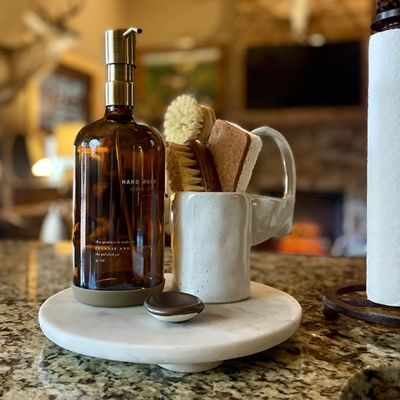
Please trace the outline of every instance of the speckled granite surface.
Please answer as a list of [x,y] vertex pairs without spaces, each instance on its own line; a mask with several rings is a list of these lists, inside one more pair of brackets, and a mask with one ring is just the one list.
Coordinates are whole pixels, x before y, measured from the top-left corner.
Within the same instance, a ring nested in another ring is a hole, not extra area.
[[70,254],[65,246],[51,246],[28,242],[0,242],[0,398],[5,399],[178,399],[303,399],[398,399],[400,380],[400,331],[372,325],[342,317],[335,321],[325,321],[322,314],[322,287],[361,281],[364,276],[364,259],[341,259],[252,253],[253,279],[288,292],[298,299],[303,308],[303,322],[297,334],[283,344],[264,352],[243,358],[224,362],[219,368],[200,374],[184,374],[171,372],[154,366],[105,361],[77,355],[52,345],[42,334],[37,323],[37,314],[40,304],[54,293],[69,286],[71,273]]

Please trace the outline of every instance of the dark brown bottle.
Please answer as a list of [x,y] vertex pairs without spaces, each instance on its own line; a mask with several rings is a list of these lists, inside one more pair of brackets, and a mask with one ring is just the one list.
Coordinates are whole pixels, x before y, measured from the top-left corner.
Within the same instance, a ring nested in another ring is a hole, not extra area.
[[150,292],[162,290],[163,280],[164,220],[164,175],[165,152],[163,140],[157,130],[146,125],[134,122],[133,110],[134,31],[125,36],[126,30],[115,30],[106,32],[106,60],[108,68],[108,81],[106,87],[106,110],[103,118],[83,128],[76,137],[75,144],[74,222],[73,233],[74,255],[74,295],[82,302],[95,305],[116,306],[140,304]]

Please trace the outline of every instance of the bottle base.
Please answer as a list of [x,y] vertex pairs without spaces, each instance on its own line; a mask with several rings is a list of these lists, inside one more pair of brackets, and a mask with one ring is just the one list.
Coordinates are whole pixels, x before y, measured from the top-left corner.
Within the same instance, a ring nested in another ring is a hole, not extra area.
[[76,300],[84,304],[100,307],[121,307],[134,306],[143,304],[145,298],[151,295],[162,292],[165,284],[165,279],[159,285],[148,288],[143,288],[132,290],[113,291],[107,290],[100,290],[86,289],[73,285],[72,287],[73,294]]

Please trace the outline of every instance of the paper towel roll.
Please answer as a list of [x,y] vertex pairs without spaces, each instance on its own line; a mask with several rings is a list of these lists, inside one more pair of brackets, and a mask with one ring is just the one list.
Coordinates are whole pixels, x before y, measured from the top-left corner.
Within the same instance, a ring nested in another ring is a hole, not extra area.
[[400,306],[400,29],[394,29],[374,34],[370,39],[369,48],[369,94],[368,117],[368,176],[367,199],[367,295],[369,300],[381,304],[393,306]]

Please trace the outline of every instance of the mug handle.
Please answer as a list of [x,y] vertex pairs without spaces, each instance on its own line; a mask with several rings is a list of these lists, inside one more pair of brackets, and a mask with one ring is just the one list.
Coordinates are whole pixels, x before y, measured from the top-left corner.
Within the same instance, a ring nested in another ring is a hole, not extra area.
[[253,130],[252,133],[262,137],[269,137],[275,142],[279,149],[283,165],[284,173],[284,193],[282,198],[276,198],[267,196],[255,195],[251,195],[252,207],[252,245],[258,244],[275,236],[283,236],[289,234],[292,226],[296,187],[296,176],[295,163],[292,151],[289,144],[283,135],[274,129],[266,126]]

